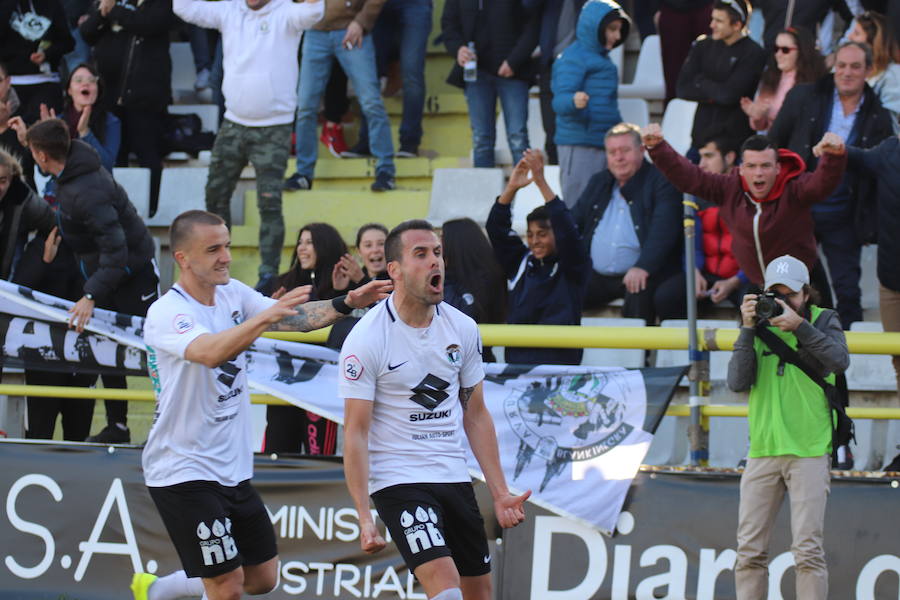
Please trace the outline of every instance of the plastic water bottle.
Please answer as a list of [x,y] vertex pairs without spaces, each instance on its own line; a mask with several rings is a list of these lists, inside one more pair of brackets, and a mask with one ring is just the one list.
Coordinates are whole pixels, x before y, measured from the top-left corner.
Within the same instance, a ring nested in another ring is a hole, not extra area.
[[[473,58],[465,63],[463,78],[465,82],[473,82],[477,81],[477,58]],[[468,50],[474,55],[475,51],[475,46],[474,42],[468,42]]]

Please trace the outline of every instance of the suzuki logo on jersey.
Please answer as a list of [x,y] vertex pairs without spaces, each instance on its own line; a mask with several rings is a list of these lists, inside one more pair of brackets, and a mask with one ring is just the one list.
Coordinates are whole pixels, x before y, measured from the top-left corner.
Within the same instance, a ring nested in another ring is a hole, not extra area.
[[429,373],[421,382],[410,390],[415,394],[410,399],[430,411],[433,411],[438,405],[449,397],[449,394],[444,391],[450,384],[442,379]]
[[412,413],[409,417],[410,422],[414,422],[428,420],[433,420],[446,418],[451,416],[451,409],[443,410],[442,411],[425,413],[425,412]]
[[216,565],[232,559],[237,555],[236,543],[231,535],[232,524],[230,518],[225,518],[223,523],[217,519],[209,527],[203,520],[198,524],[196,532],[199,539],[199,543],[203,557],[204,565],[209,566]]
[[403,528],[410,551],[414,554],[431,548],[435,546],[444,546],[446,543],[440,530],[436,527],[438,519],[434,509],[430,507],[425,509],[419,505],[414,512],[414,516],[405,510],[401,514],[400,523]]
[[229,388],[233,385],[236,378],[242,369],[232,362],[225,362],[217,367],[218,375],[217,380]]

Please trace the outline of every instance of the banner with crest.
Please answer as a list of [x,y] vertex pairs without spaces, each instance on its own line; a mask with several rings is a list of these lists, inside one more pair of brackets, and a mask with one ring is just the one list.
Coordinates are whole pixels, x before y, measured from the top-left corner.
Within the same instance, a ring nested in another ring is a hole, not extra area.
[[[613,531],[628,490],[685,368],[633,369],[543,365],[512,365],[487,363],[484,395],[496,427],[502,465],[511,488],[533,491],[532,501],[547,509],[608,534]],[[97,309],[86,330],[80,334],[67,327],[69,302],[0,280],[0,344],[4,366],[103,373],[146,374],[146,355],[142,335],[143,322],[140,318]],[[248,381],[255,390],[268,393],[342,424],[344,399],[337,397],[338,353],[330,348],[260,337],[248,351]],[[483,478],[473,454],[469,452],[469,466],[474,476]]]

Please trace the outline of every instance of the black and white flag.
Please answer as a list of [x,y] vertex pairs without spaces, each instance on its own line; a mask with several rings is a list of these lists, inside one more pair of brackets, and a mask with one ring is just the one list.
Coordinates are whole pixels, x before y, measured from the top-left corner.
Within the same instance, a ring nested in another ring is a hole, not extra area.
[[[613,531],[629,487],[651,443],[653,435],[685,370],[681,367],[637,370],[546,365],[524,366],[489,363],[485,365],[484,397],[496,425],[502,465],[509,485],[517,490],[533,489],[532,502],[609,534]],[[71,303],[0,280],[0,338],[5,366],[103,373],[146,374],[146,357],[141,318],[96,309],[86,331],[80,334],[66,327]],[[343,424],[343,399],[337,396],[338,352],[319,346],[261,338],[248,349],[248,381],[255,390],[268,393]],[[483,478],[473,454],[469,452],[469,467],[475,476]]]

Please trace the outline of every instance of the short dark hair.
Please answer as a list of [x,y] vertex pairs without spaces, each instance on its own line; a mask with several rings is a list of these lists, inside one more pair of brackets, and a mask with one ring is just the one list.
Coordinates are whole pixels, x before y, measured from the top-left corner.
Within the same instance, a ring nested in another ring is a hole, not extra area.
[[840,51],[848,47],[856,47],[863,51],[865,58],[866,67],[869,68],[873,66],[873,52],[872,48],[869,44],[852,41],[847,41],[839,45],[835,53],[835,58]]
[[169,235],[169,245],[172,252],[182,249],[188,240],[195,225],[225,225],[224,219],[218,215],[204,210],[190,210],[180,214],[175,218],[170,226]]
[[745,140],[741,146],[740,151],[741,157],[746,150],[755,151],[763,151],[769,149],[774,150],[777,157],[778,151],[778,146],[766,135],[757,134],[749,137]]
[[529,225],[534,222],[546,222],[549,227],[550,219],[550,215],[545,204],[537,207],[529,213],[526,217],[526,221]]
[[713,6],[713,10],[721,10],[726,12],[729,16],[731,23],[740,22],[745,24],[749,22],[750,8],[744,0],[717,0]]
[[64,161],[68,155],[71,139],[68,126],[62,119],[54,118],[38,122],[29,127],[26,133],[26,144],[31,148],[46,153],[52,160]]
[[704,139],[700,145],[700,149],[708,144],[712,143],[723,158],[730,152],[737,154],[738,148],[734,139],[725,136],[717,135],[713,135]]
[[356,236],[356,247],[358,248],[361,242],[363,234],[370,230],[376,230],[380,231],[385,234],[386,237],[389,233],[389,230],[383,224],[374,222],[362,225],[358,230]]
[[404,232],[412,230],[435,231],[434,227],[428,221],[420,219],[411,219],[403,222],[394,227],[389,233],[386,239],[384,249],[386,262],[399,261],[403,252],[402,235]]

